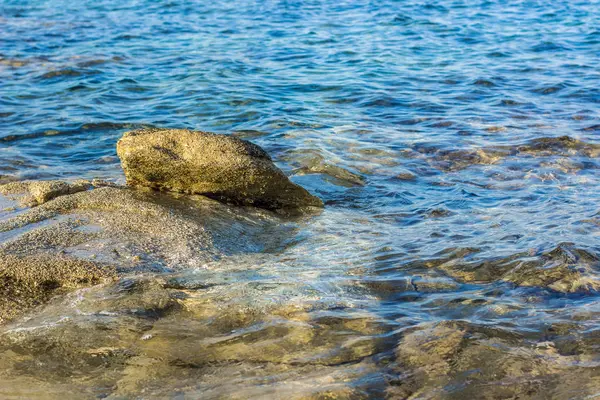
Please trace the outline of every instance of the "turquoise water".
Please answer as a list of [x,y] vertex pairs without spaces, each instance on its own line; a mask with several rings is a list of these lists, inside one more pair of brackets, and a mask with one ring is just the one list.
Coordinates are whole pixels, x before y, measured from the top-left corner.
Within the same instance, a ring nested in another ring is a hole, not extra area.
[[[320,363],[330,367],[327,384],[345,383],[339,398],[443,398],[457,396],[508,398],[516,387],[521,398],[581,398],[600,394],[600,299],[599,190],[600,122],[600,3],[596,1],[368,1],[193,2],[179,1],[0,1],[0,180],[101,178],[124,182],[114,145],[123,132],[141,126],[182,127],[234,134],[262,145],[285,172],[327,203],[323,213],[293,224],[286,243],[250,259],[254,273],[234,273],[217,264],[210,279],[231,278],[220,290],[233,293],[245,285],[265,284],[265,290],[252,291],[251,300],[259,303],[293,298],[300,304],[321,304],[311,326],[330,326],[335,335],[350,335],[337,321],[362,321],[366,314],[376,328],[357,330],[356,338],[377,344],[360,357]],[[292,377],[264,372],[266,381],[243,380],[255,372],[229,365],[223,370],[242,379],[230,385],[225,380],[178,391],[192,397],[227,395],[232,386],[251,397],[277,396],[277,383],[302,380],[304,386],[329,387],[310,373],[311,360],[298,361]],[[455,354],[421,364],[407,348],[426,346],[414,334],[443,327],[441,338],[461,331],[461,348],[476,349],[469,362]],[[306,392],[293,384],[283,397]],[[344,347],[345,342],[332,340],[332,353]],[[190,267],[190,275],[212,273]],[[94,389],[101,396],[110,396],[110,389]],[[425,366],[449,362],[442,369]]]

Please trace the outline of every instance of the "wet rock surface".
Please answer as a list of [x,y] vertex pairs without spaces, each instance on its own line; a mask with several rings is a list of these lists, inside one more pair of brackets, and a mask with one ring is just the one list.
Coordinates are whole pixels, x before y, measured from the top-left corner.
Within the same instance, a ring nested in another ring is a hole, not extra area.
[[387,395],[392,398],[462,399],[466,398],[491,399],[522,398],[532,399],[565,398],[582,395],[594,396],[600,388],[596,380],[600,374],[600,365],[590,353],[562,354],[555,341],[531,341],[500,328],[471,324],[459,321],[448,321],[435,324],[424,324],[404,336],[396,350],[397,362],[396,367],[401,377],[392,385]]
[[218,200],[241,205],[251,205],[269,209],[296,208],[311,206],[322,207],[322,202],[303,188],[293,183],[276,167],[267,153],[258,146],[244,140],[229,136],[205,132],[176,129],[144,129],[125,133],[116,146],[129,185],[183,193],[204,195]]
[[[8,186],[15,207],[5,211],[0,222],[1,247],[0,294],[11,300],[0,306],[0,397],[93,398],[98,396],[112,398],[170,397],[175,393],[216,398],[246,398],[265,394],[256,388],[271,381],[270,396],[290,395],[294,398],[347,398],[364,397],[372,384],[359,382],[365,372],[378,370],[374,357],[388,340],[383,337],[392,328],[378,318],[330,295],[305,278],[273,279],[275,265],[267,261],[271,252],[279,252],[288,245],[286,237],[294,238],[298,220],[291,223],[265,210],[232,207],[199,196],[176,196],[153,191],[114,186],[93,187],[72,194],[68,189],[43,203],[19,203],[30,194],[31,183]],[[345,318],[330,314],[341,307],[349,307]],[[51,183],[51,187],[69,188],[71,183]],[[253,373],[239,375],[240,368]]]
[[[60,181],[36,182],[12,182],[0,187],[0,193],[8,193],[3,201],[14,206],[5,208],[0,216],[0,277],[3,302],[0,308],[0,319],[4,322],[33,307],[44,303],[56,294],[64,293],[77,287],[94,285],[123,274],[168,271],[201,264],[235,252],[268,250],[269,243],[277,247],[276,240],[266,240],[261,234],[267,234],[270,216],[255,210],[238,211],[237,216],[226,206],[206,198],[190,196],[180,200],[175,197],[146,190],[135,190],[102,182],[81,182],[69,183]],[[235,235],[243,235],[246,239],[240,242]],[[253,220],[244,220],[252,214]]]
[[19,202],[21,206],[27,206],[31,207],[43,204],[57,197],[89,190],[94,188],[107,187],[114,187],[119,186],[112,182],[96,179],[90,181],[86,180],[78,180],[71,182],[67,182],[59,180],[37,180],[15,181],[0,185],[0,194],[7,196]]
[[[294,399],[353,398],[514,398],[541,399],[549,393],[559,399],[597,392],[599,334],[595,324],[600,312],[591,300],[599,288],[594,275],[600,259],[594,248],[564,242],[547,250],[540,249],[495,256],[483,247],[451,247],[418,260],[405,258],[390,246],[373,250],[372,241],[382,233],[382,217],[349,219],[346,211],[329,210],[328,221],[310,215],[289,220],[265,210],[230,206],[204,197],[162,193],[148,189],[99,185],[72,194],[67,190],[42,204],[20,202],[30,194],[30,184],[12,185],[2,204],[7,206],[0,216],[0,277],[2,295],[12,299],[0,308],[4,320],[0,328],[0,396],[51,398],[166,398],[178,395],[208,398],[290,397]],[[336,255],[350,243],[373,258],[372,270],[350,269]],[[432,210],[419,210],[420,221],[442,221],[454,216]],[[589,302],[586,312],[553,305],[557,300]],[[365,231],[358,237],[347,227],[359,221]],[[387,305],[402,303],[403,308],[391,313]],[[535,312],[552,315],[551,320],[534,316]],[[337,231],[324,233],[323,226],[336,226]],[[432,322],[419,320],[425,311]],[[505,237],[510,244],[519,237]]]
[[[251,398],[260,393],[252,388],[255,384],[274,383],[269,392],[271,396],[289,395],[293,398],[345,398],[364,397],[370,384],[345,385],[344,380],[352,381],[377,368],[376,361],[372,358],[384,342],[383,335],[391,329],[369,313],[359,312],[344,318],[335,318],[328,315],[335,305],[317,300],[305,303],[276,303],[260,301],[257,295],[275,292],[249,288],[240,298],[232,297],[226,284],[214,291],[173,289],[167,280],[177,277],[167,275],[162,278],[125,278],[109,287],[97,287],[54,301],[30,320],[5,328],[0,335],[0,370],[13,372],[0,374],[0,383],[30,381],[40,388],[44,382],[55,391],[65,379],[79,389],[84,397],[95,395],[112,398],[169,397],[175,392],[212,398]],[[63,310],[66,302],[76,306],[58,322],[55,312]],[[240,367],[251,375],[239,375]],[[225,390],[222,386],[227,380],[231,383]],[[349,365],[340,371],[339,365]],[[71,377],[86,377],[83,381]]]
[[78,259],[60,254],[46,253],[34,255],[17,256],[0,251],[0,325],[30,309],[45,303],[57,294],[63,294],[80,287],[91,286],[107,282],[116,275],[113,267]]
[[91,189],[93,186],[91,182],[85,181],[81,181],[70,183],[54,180],[52,181],[21,181],[8,183],[0,186],[0,193],[6,195],[21,195],[20,204],[32,206],[39,205],[62,195],[71,194]]

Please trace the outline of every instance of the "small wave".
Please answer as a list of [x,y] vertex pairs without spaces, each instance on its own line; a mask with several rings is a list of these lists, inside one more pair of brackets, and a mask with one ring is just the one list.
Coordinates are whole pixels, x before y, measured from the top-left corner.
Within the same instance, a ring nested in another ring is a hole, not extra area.
[[560,44],[550,41],[546,41],[539,43],[532,47],[531,50],[532,51],[537,53],[542,52],[555,52],[568,50],[568,48]]
[[393,18],[392,23],[395,24],[400,25],[404,25],[404,26],[412,24],[415,21],[410,16],[402,14],[398,14]]
[[564,84],[559,84],[557,85],[542,86],[533,90],[534,93],[545,95],[553,94],[558,92],[566,88],[568,86]]
[[64,69],[52,71],[45,73],[40,77],[43,79],[51,79],[57,77],[77,77],[83,75],[82,71],[69,68]]
[[485,79],[478,79],[473,82],[473,85],[488,87],[493,87],[497,85],[493,82],[493,81]]
[[13,135],[7,135],[0,138],[0,142],[12,142],[51,136],[56,136],[75,135],[87,132],[94,132],[98,131],[101,132],[125,129],[129,129],[150,128],[154,126],[146,124],[126,123],[99,122],[97,123],[89,123],[80,125],[79,128],[58,130],[56,129],[50,129],[27,134]]

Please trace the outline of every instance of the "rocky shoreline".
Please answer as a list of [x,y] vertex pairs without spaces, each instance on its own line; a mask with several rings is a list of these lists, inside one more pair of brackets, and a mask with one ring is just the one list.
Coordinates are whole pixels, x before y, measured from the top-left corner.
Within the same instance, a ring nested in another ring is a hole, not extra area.
[[[127,178],[128,188],[103,181],[22,181],[0,185],[0,192],[11,204],[3,210],[0,231],[3,242],[0,246],[0,323],[7,321],[59,294],[81,287],[107,282],[126,273],[177,269],[177,258],[197,259],[199,263],[219,256],[223,249],[223,242],[239,240],[233,236],[215,244],[215,236],[222,238],[235,233],[210,228],[218,223],[216,215],[227,209],[227,220],[231,221],[231,207],[195,195],[201,195],[238,205],[254,205],[273,210],[297,209],[323,206],[321,200],[291,182],[273,163],[265,151],[250,142],[223,135],[183,130],[146,129],[126,133],[118,144],[118,151]],[[152,190],[176,192],[162,195]]]
[[[180,393],[209,398],[287,397],[297,399],[354,398],[459,398],[484,394],[486,398],[542,398],[549,390],[564,399],[569,393],[597,393],[597,313],[592,309],[574,314],[567,306],[554,311],[562,322],[549,324],[543,329],[512,330],[509,325],[477,323],[460,316],[475,307],[492,318],[518,312],[520,306],[512,298],[517,291],[536,307],[547,299],[590,298],[600,290],[594,271],[599,259],[596,252],[563,242],[551,250],[521,252],[503,256],[479,257],[480,248],[449,249],[401,266],[379,254],[377,269],[350,268],[338,261],[340,250],[356,245],[356,254],[372,254],[374,247],[364,236],[384,234],[383,224],[358,233],[348,221],[353,218],[369,225],[363,214],[333,207],[318,217],[323,202],[287,179],[261,148],[244,141],[203,132],[149,129],[127,134],[118,145],[128,186],[102,181],[21,181],[0,185],[0,343],[0,397],[65,398],[171,398]],[[432,320],[422,320],[410,305],[425,299]],[[378,312],[385,302],[402,302],[397,315],[384,315]],[[486,291],[457,298],[455,293],[480,286]],[[395,272],[394,279],[380,279],[382,273]],[[469,382],[459,388],[454,382]]]

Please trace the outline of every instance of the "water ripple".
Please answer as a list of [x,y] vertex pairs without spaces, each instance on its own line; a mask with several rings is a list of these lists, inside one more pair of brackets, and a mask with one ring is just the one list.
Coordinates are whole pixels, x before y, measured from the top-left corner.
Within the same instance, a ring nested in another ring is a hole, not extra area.
[[[598,393],[599,254],[598,181],[600,141],[599,15],[596,2],[453,0],[431,2],[378,0],[366,3],[348,1],[206,2],[127,0],[121,2],[0,0],[0,180],[101,178],[124,181],[114,145],[124,131],[149,126],[182,127],[234,134],[261,144],[292,179],[322,197],[328,205],[322,214],[294,223],[284,249],[242,256],[146,283],[128,283],[133,289],[95,288],[48,307],[18,329],[0,334],[0,397],[33,397],[77,395],[128,397],[142,389],[159,398],[177,395],[196,397],[482,398],[584,398]],[[22,333],[42,326],[47,334],[33,339]]]

